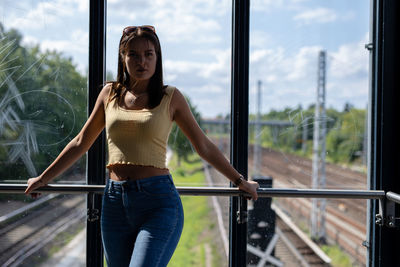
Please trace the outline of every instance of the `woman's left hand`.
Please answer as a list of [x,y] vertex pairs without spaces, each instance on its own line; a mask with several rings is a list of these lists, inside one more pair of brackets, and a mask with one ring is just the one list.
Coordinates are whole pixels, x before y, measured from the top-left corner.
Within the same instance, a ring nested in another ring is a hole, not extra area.
[[28,179],[27,183],[27,187],[25,191],[25,194],[28,195],[30,194],[32,198],[36,198],[40,196],[42,194],[38,193],[31,192],[43,186],[46,186],[47,184],[43,182],[41,177],[39,176],[40,177],[36,177]]
[[254,181],[248,181],[244,180],[240,183],[239,188],[239,189],[248,193],[252,195],[252,198],[255,202],[258,198],[257,189],[260,187],[258,183]]

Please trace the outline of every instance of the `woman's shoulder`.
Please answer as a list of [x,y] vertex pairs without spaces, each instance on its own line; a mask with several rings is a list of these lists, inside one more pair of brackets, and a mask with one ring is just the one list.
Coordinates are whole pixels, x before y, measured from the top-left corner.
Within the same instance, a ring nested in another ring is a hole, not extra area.
[[109,100],[110,96],[112,92],[113,84],[112,82],[107,82],[103,87],[99,94],[99,97],[103,102],[106,107]]
[[169,85],[165,85],[164,88],[165,93],[170,96],[174,93],[175,89],[176,90],[178,89],[174,86]]
[[111,92],[113,85],[113,83],[112,82],[108,82],[103,86],[102,90],[101,90],[99,95],[104,96],[108,96]]

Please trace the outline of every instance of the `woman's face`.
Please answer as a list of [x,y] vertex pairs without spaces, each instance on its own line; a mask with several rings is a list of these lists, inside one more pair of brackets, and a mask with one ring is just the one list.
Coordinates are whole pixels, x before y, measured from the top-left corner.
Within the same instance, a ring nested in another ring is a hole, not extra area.
[[141,81],[148,80],[152,77],[155,72],[157,60],[157,55],[153,43],[147,39],[143,38],[138,38],[131,41],[127,44],[125,56],[124,60],[126,65],[127,71],[132,78],[137,81]]

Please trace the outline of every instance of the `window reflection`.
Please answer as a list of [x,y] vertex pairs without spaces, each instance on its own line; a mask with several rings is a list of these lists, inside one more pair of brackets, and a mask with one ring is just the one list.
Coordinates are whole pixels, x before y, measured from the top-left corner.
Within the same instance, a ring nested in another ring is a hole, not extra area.
[[[88,28],[88,10],[83,3],[89,3],[85,0],[78,7],[71,4],[63,4],[58,1],[36,2],[21,1],[0,6],[3,15],[0,21],[0,126],[0,159],[2,163],[0,170],[0,179],[6,182],[15,182],[24,181],[29,177],[33,177],[41,173],[54,159],[65,145],[77,134],[87,117],[86,109],[87,77],[85,70],[87,66]],[[60,179],[84,181],[84,158],[73,168]],[[60,28],[64,29],[61,35]],[[78,24],[83,21],[87,23]]]
[[[71,139],[78,133],[87,117],[87,70],[88,64],[88,0],[77,3],[54,0],[50,1],[23,1],[7,2],[0,3],[0,106],[0,183],[25,183],[28,178],[37,176],[52,162]],[[82,195],[43,194],[40,198],[34,200],[21,194],[0,194],[0,261],[3,266],[56,266],[60,264],[85,266],[86,233],[86,197]],[[85,183],[86,160],[84,156],[72,168],[52,182]]]

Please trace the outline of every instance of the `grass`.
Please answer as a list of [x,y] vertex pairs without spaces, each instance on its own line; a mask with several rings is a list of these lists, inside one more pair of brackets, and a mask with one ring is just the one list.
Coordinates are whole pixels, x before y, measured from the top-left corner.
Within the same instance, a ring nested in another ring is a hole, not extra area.
[[[181,196],[184,209],[185,219],[183,232],[177,248],[168,266],[170,267],[191,266],[205,266],[206,256],[205,245],[209,244],[211,248],[211,256],[213,260],[213,266],[221,266],[220,259],[214,240],[217,232],[208,202],[207,197],[193,196]],[[190,163],[182,161],[182,165],[178,167],[176,159],[172,160],[169,166],[176,185],[187,184],[205,185],[205,178],[202,169],[202,164],[198,156],[192,156],[188,159]]]
[[321,247],[322,249],[331,259],[332,260],[331,265],[335,267],[352,267],[353,265],[351,260],[349,256],[342,251],[337,245],[325,245]]

